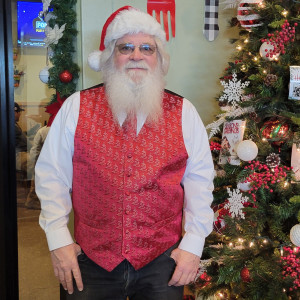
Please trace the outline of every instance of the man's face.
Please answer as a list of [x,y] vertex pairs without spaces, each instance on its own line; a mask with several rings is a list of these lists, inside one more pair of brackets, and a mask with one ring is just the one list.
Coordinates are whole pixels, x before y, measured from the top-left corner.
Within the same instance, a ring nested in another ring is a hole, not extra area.
[[[147,74],[148,70],[142,67],[136,66],[133,64],[133,66],[130,66],[130,63],[145,63],[151,71],[154,71],[157,65],[157,51],[154,38],[147,34],[139,33],[137,34],[129,34],[117,40],[114,55],[114,61],[116,69],[121,71],[125,67],[125,73],[128,74],[134,72],[141,76]],[[118,48],[118,46],[123,44],[130,44],[135,46],[134,50],[127,54],[122,54]],[[155,50],[153,54],[147,55],[139,50],[140,45],[148,45],[153,46]]]
[[15,121],[18,122],[20,118],[21,112],[19,111],[20,112],[15,111]]

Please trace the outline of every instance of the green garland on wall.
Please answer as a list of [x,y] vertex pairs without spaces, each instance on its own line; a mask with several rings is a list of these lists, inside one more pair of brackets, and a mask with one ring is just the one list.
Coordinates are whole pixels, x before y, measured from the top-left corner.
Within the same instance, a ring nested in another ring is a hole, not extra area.
[[51,43],[48,48],[48,53],[49,59],[53,66],[49,70],[49,74],[48,87],[56,89],[56,94],[53,95],[50,103],[61,102],[61,99],[64,99],[76,91],[76,85],[79,74],[79,66],[73,61],[73,57],[75,50],[75,40],[77,35],[76,22],[76,11],[74,10],[77,0],[52,0],[49,8],[50,12],[46,13],[46,18],[49,14],[53,16],[48,21],[48,26],[53,29],[57,25],[60,29],[65,23],[65,28],[62,36],[57,43]]

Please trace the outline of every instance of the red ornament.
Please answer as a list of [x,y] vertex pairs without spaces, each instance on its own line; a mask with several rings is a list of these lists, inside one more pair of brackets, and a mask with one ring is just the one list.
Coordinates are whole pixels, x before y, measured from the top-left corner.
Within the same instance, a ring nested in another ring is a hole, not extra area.
[[261,132],[262,136],[268,140],[274,141],[279,145],[289,138],[290,134],[289,125],[284,121],[276,119],[270,119],[269,121],[265,122],[261,129]]
[[197,285],[199,288],[203,288],[207,286],[210,282],[212,278],[205,272],[203,273],[199,276],[199,278],[197,284]]
[[59,78],[62,83],[68,83],[72,81],[73,77],[71,73],[67,70],[65,70],[59,74]]
[[246,267],[245,267],[241,270],[240,274],[243,282],[249,282],[251,281],[250,272],[248,268]]
[[246,28],[245,29],[250,31],[252,27],[262,26],[261,25],[259,21],[260,17],[258,14],[254,13],[252,9],[254,3],[258,5],[261,4],[261,0],[241,0],[238,9],[238,13],[237,18],[239,21],[242,27]]
[[214,214],[214,218],[213,229],[218,233],[222,233],[222,231],[225,227],[226,225],[224,220],[224,216],[228,215],[230,216],[229,210],[224,208],[224,205],[229,202],[227,200],[223,203],[218,205],[215,205],[213,208]]

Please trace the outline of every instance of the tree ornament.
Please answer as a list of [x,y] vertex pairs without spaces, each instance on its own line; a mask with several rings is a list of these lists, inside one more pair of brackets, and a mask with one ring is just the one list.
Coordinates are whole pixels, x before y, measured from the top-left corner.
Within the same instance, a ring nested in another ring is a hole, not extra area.
[[300,66],[290,66],[290,75],[289,94],[289,99],[296,100],[300,100]]
[[[268,54],[265,54],[267,59],[271,60],[275,59],[277,55],[281,54],[285,54],[285,46],[287,46],[290,42],[294,42],[295,38],[296,28],[298,24],[294,22],[294,26],[291,26],[291,25],[286,19],[281,27],[283,29],[280,31],[277,30],[275,33],[268,33],[268,37],[264,39],[260,39],[266,49],[262,50]],[[260,50],[260,55],[264,58],[263,53],[262,54]]]
[[72,81],[73,77],[71,73],[67,70],[65,70],[59,74],[59,78],[62,83],[68,83]]
[[230,197],[228,198],[228,202],[224,205],[224,209],[228,209],[230,214],[233,218],[238,217],[245,219],[245,218],[244,214],[242,210],[244,207],[244,203],[248,202],[249,198],[245,196],[243,196],[242,192],[241,194],[239,189],[233,189],[232,191],[228,188],[227,187],[227,191]]
[[264,80],[265,85],[268,86],[272,86],[276,83],[278,79],[277,75],[271,74],[267,74]]
[[240,182],[237,184],[237,188],[244,192],[249,191],[251,188],[251,183],[249,182]]
[[214,214],[214,218],[213,229],[218,233],[222,233],[222,229],[224,229],[226,225],[225,221],[224,220],[224,216],[229,215],[229,210],[224,208],[224,206],[226,203],[224,201],[224,203],[217,205],[216,204],[213,208]]
[[251,32],[251,28],[261,26],[262,24],[263,23],[259,22],[260,16],[257,14],[253,12],[253,5],[262,3],[262,0],[241,0],[239,4],[238,11],[237,19],[239,20],[241,26],[247,30]]
[[263,42],[259,50],[259,53],[261,57],[267,60],[272,61],[278,59],[278,58],[280,54],[281,53],[277,53],[277,46],[274,46],[276,45],[270,43],[269,41],[264,41],[266,42]]
[[248,268],[246,267],[244,267],[241,271],[240,273],[242,281],[245,282],[251,282],[250,272]]
[[258,148],[256,144],[253,141],[249,140],[243,140],[245,141],[241,141],[237,146],[236,151],[239,158],[244,161],[249,161],[254,160],[258,153]]
[[250,80],[243,83],[241,83],[240,79],[238,82],[237,78],[237,74],[234,72],[232,76],[232,80],[230,80],[227,84],[224,80],[219,82],[224,86],[224,95],[222,95],[219,99],[221,102],[225,100],[234,106],[236,106],[241,100],[242,95],[244,91],[242,90],[250,84]]
[[41,70],[39,74],[39,77],[42,82],[46,84],[47,82],[48,84],[49,78],[49,67],[47,66]]
[[269,168],[274,168],[278,166],[279,166],[280,162],[280,158],[279,154],[272,153],[266,157],[266,163]]
[[52,44],[57,44],[59,40],[63,35],[63,31],[65,30],[65,25],[67,24],[64,24],[59,28],[57,24],[56,24],[53,29],[48,25],[45,28],[45,33],[46,37],[44,40],[46,47],[47,47]]
[[271,141],[275,139],[276,141],[275,140],[276,145],[279,145],[289,138],[290,133],[289,128],[289,126],[286,121],[283,121],[276,118],[273,118],[264,123],[260,131],[263,137]]
[[300,224],[297,224],[293,226],[290,231],[290,239],[293,244],[299,247],[300,247]]

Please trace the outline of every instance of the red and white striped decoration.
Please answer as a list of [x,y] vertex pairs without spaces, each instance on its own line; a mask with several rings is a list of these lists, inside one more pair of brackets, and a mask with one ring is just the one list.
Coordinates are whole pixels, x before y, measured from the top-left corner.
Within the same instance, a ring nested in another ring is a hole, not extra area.
[[261,22],[259,22],[260,16],[257,14],[253,13],[252,6],[262,4],[262,0],[241,0],[240,5],[239,3],[238,9],[237,18],[241,25],[243,27],[247,30],[251,30],[252,27],[256,27],[261,26]]

